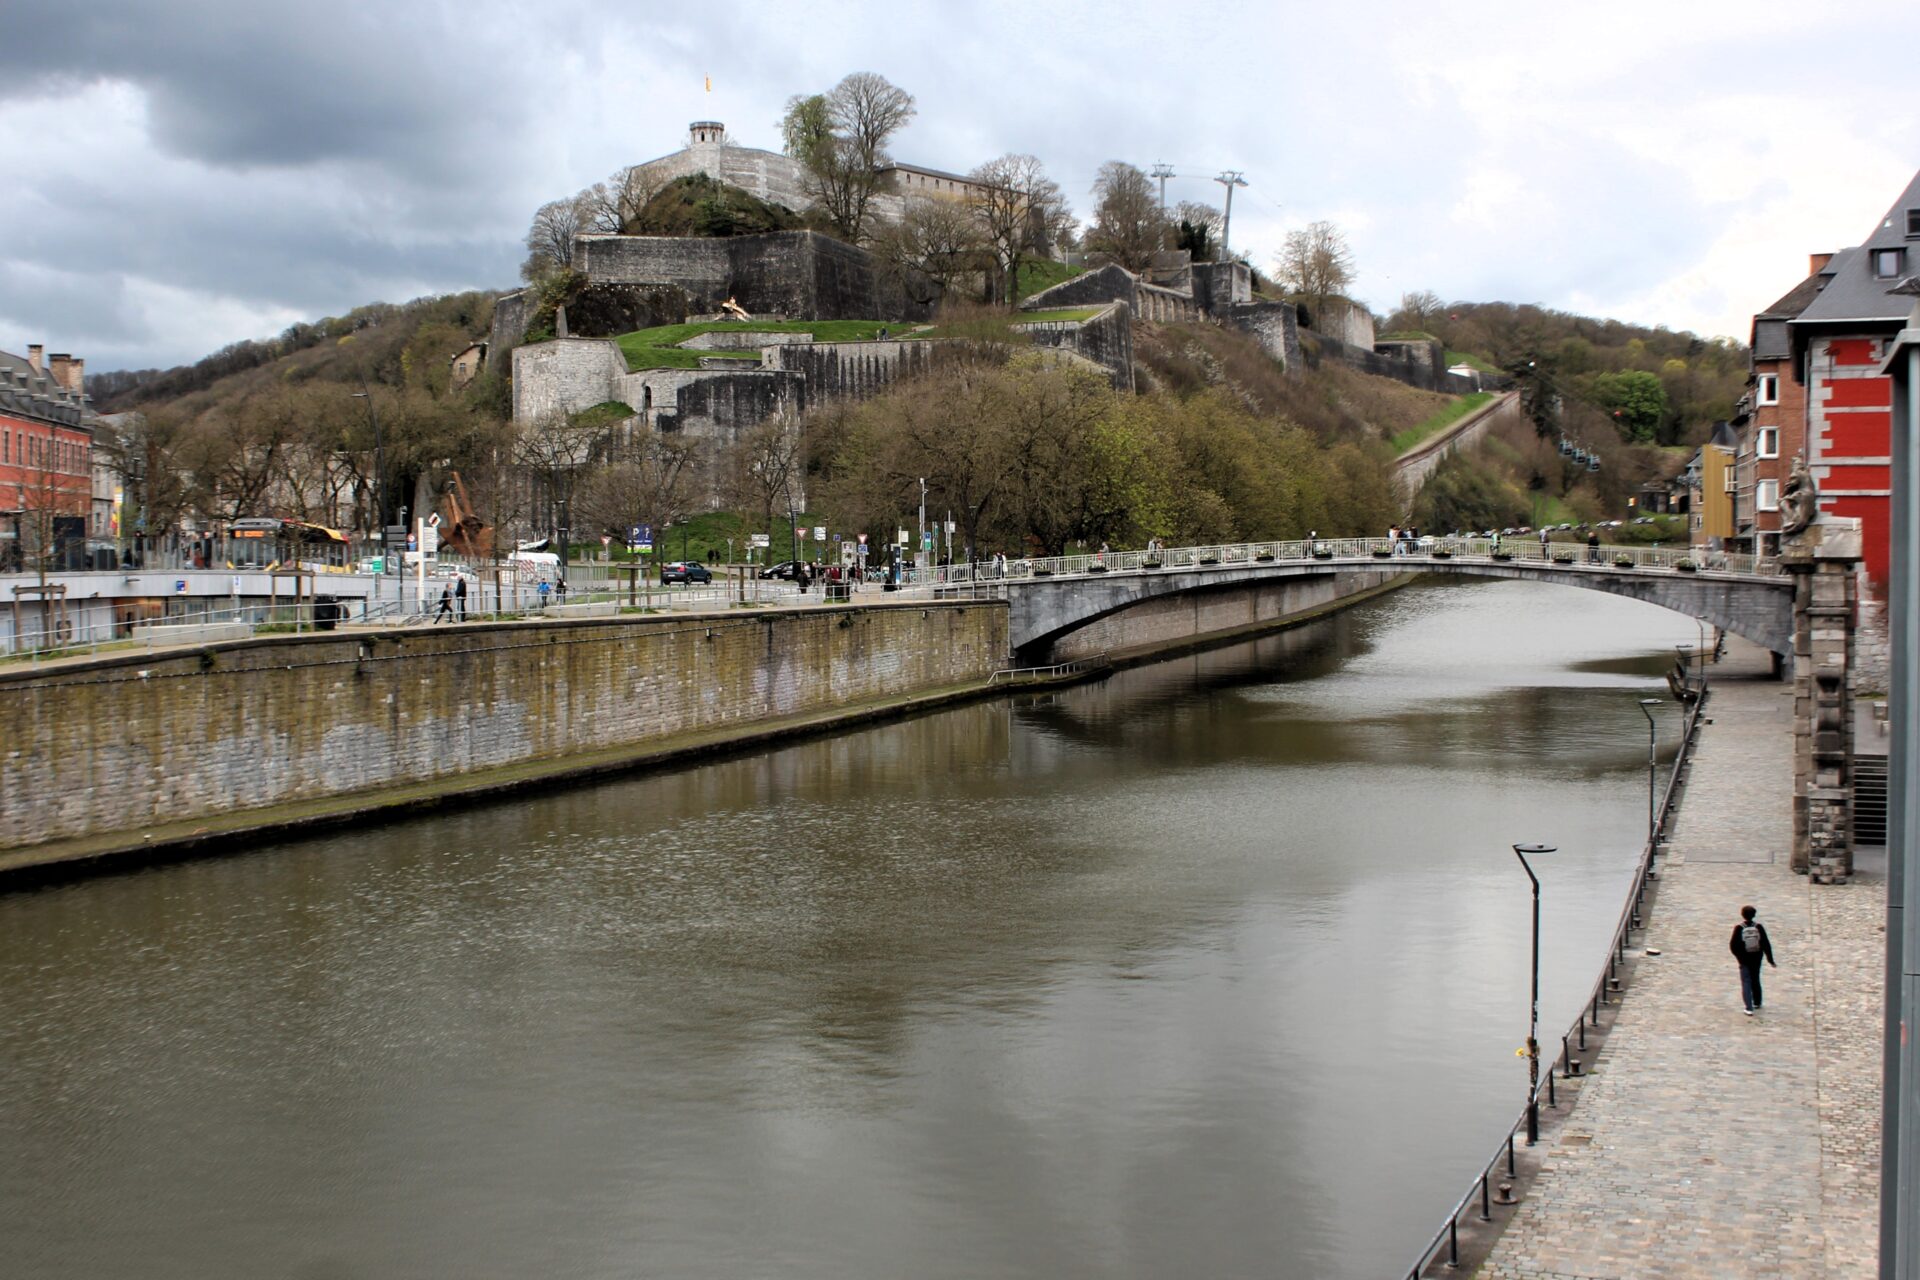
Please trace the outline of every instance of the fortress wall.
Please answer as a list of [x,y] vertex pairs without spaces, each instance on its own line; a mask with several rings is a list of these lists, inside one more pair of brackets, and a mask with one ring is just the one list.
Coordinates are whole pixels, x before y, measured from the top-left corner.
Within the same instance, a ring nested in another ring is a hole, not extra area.
[[625,360],[616,345],[607,339],[568,338],[514,348],[512,353],[513,415],[516,421],[529,422],[554,413],[575,413],[610,400],[625,399],[618,389],[626,369]]
[[1267,354],[1290,371],[1298,371],[1301,366],[1301,351],[1298,333],[1296,308],[1290,303],[1251,303],[1231,308],[1221,317],[1223,321],[1254,336]]
[[1125,303],[1115,303],[1085,322],[1050,322],[1023,326],[1022,330],[1038,346],[1055,348],[1073,353],[1101,367],[1109,376],[1117,390],[1133,390],[1133,349],[1131,315]]

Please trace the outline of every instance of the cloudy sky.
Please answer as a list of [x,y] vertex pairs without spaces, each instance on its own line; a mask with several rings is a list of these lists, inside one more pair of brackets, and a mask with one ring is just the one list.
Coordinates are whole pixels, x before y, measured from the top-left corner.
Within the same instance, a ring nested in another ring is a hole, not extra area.
[[0,350],[38,342],[88,358],[90,370],[167,365],[370,301],[513,284],[530,211],[619,168],[678,148],[690,119],[722,119],[739,144],[774,148],[783,102],[856,70],[877,71],[916,95],[920,114],[895,145],[898,158],[961,172],[1006,151],[1037,154],[1084,216],[1093,173],[1108,158],[1176,166],[1168,199],[1219,200],[1218,171],[1242,169],[1231,240],[1264,265],[1290,229],[1324,217],[1344,228],[1358,257],[1358,295],[1383,313],[1415,288],[1462,300],[1506,299],[1744,338],[1749,314],[1797,282],[1809,251],[1859,242],[1920,165],[1920,120],[1905,45],[1801,3],[1501,4],[916,3],[593,4],[585,0],[336,0],[303,6],[248,0],[0,0],[0,124],[9,176],[0,206]]

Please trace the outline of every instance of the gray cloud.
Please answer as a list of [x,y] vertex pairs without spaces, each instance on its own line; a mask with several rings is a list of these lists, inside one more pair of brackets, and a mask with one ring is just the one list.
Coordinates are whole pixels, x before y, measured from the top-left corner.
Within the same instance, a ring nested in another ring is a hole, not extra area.
[[1468,24],[1416,9],[1317,12],[1224,4],[842,2],[815,0],[796,23],[789,5],[752,2],[697,18],[575,1],[265,6],[254,0],[7,0],[0,4],[0,128],[9,139],[10,198],[0,205],[0,348],[43,340],[88,356],[91,368],[186,361],[232,340],[378,299],[513,283],[524,224],[536,205],[679,145],[688,119],[722,117],[742,143],[772,147],[783,102],[856,70],[876,70],[917,94],[922,113],[896,144],[900,157],[962,171],[1005,151],[1036,153],[1084,213],[1094,171],[1109,158],[1178,166],[1168,198],[1219,201],[1218,169],[1243,169],[1252,185],[1235,196],[1233,242],[1264,266],[1290,228],[1324,216],[1346,225],[1360,260],[1360,296],[1383,311],[1408,290],[1609,310],[1704,296],[1693,280],[1706,268],[1753,272],[1750,301],[1735,280],[1720,310],[1622,317],[1737,333],[1742,313],[1784,291],[1807,251],[1855,239],[1920,161],[1920,122],[1905,106],[1911,82],[1894,41],[1826,61],[1796,55],[1796,40],[1818,35],[1818,15],[1767,1],[1675,7],[1626,1],[1615,24],[1513,1]]

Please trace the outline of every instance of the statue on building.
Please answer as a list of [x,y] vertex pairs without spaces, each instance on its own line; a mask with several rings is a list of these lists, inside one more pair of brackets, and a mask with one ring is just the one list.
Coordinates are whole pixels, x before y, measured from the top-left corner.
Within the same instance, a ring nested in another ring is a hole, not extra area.
[[1804,456],[1798,456],[1795,460],[1781,494],[1781,527],[1783,536],[1792,537],[1801,534],[1817,521],[1819,514],[1817,485],[1806,464]]

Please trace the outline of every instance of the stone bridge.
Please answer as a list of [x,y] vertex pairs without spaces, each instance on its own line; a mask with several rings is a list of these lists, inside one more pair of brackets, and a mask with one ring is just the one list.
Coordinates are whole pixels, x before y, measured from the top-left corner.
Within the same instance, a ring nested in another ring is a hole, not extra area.
[[[1790,661],[1795,646],[1794,587],[1792,578],[1746,561],[1732,568],[1691,571],[1678,566],[1685,552],[1628,552],[1607,548],[1607,556],[1635,559],[1632,565],[1586,563],[1584,547],[1577,563],[1560,563],[1529,548],[1529,558],[1496,558],[1490,553],[1420,551],[1381,559],[1361,540],[1343,540],[1334,554],[1314,556],[1299,543],[1165,553],[1159,567],[1149,567],[1142,553],[1069,559],[1017,567],[995,587],[1010,601],[1010,644],[1019,661],[1033,665],[1051,660],[1065,639],[1099,621],[1163,598],[1318,582],[1336,585],[1349,577],[1355,590],[1395,575],[1413,573],[1552,582],[1646,601],[1739,635]],[[1571,544],[1555,544],[1553,551],[1564,555]]]

